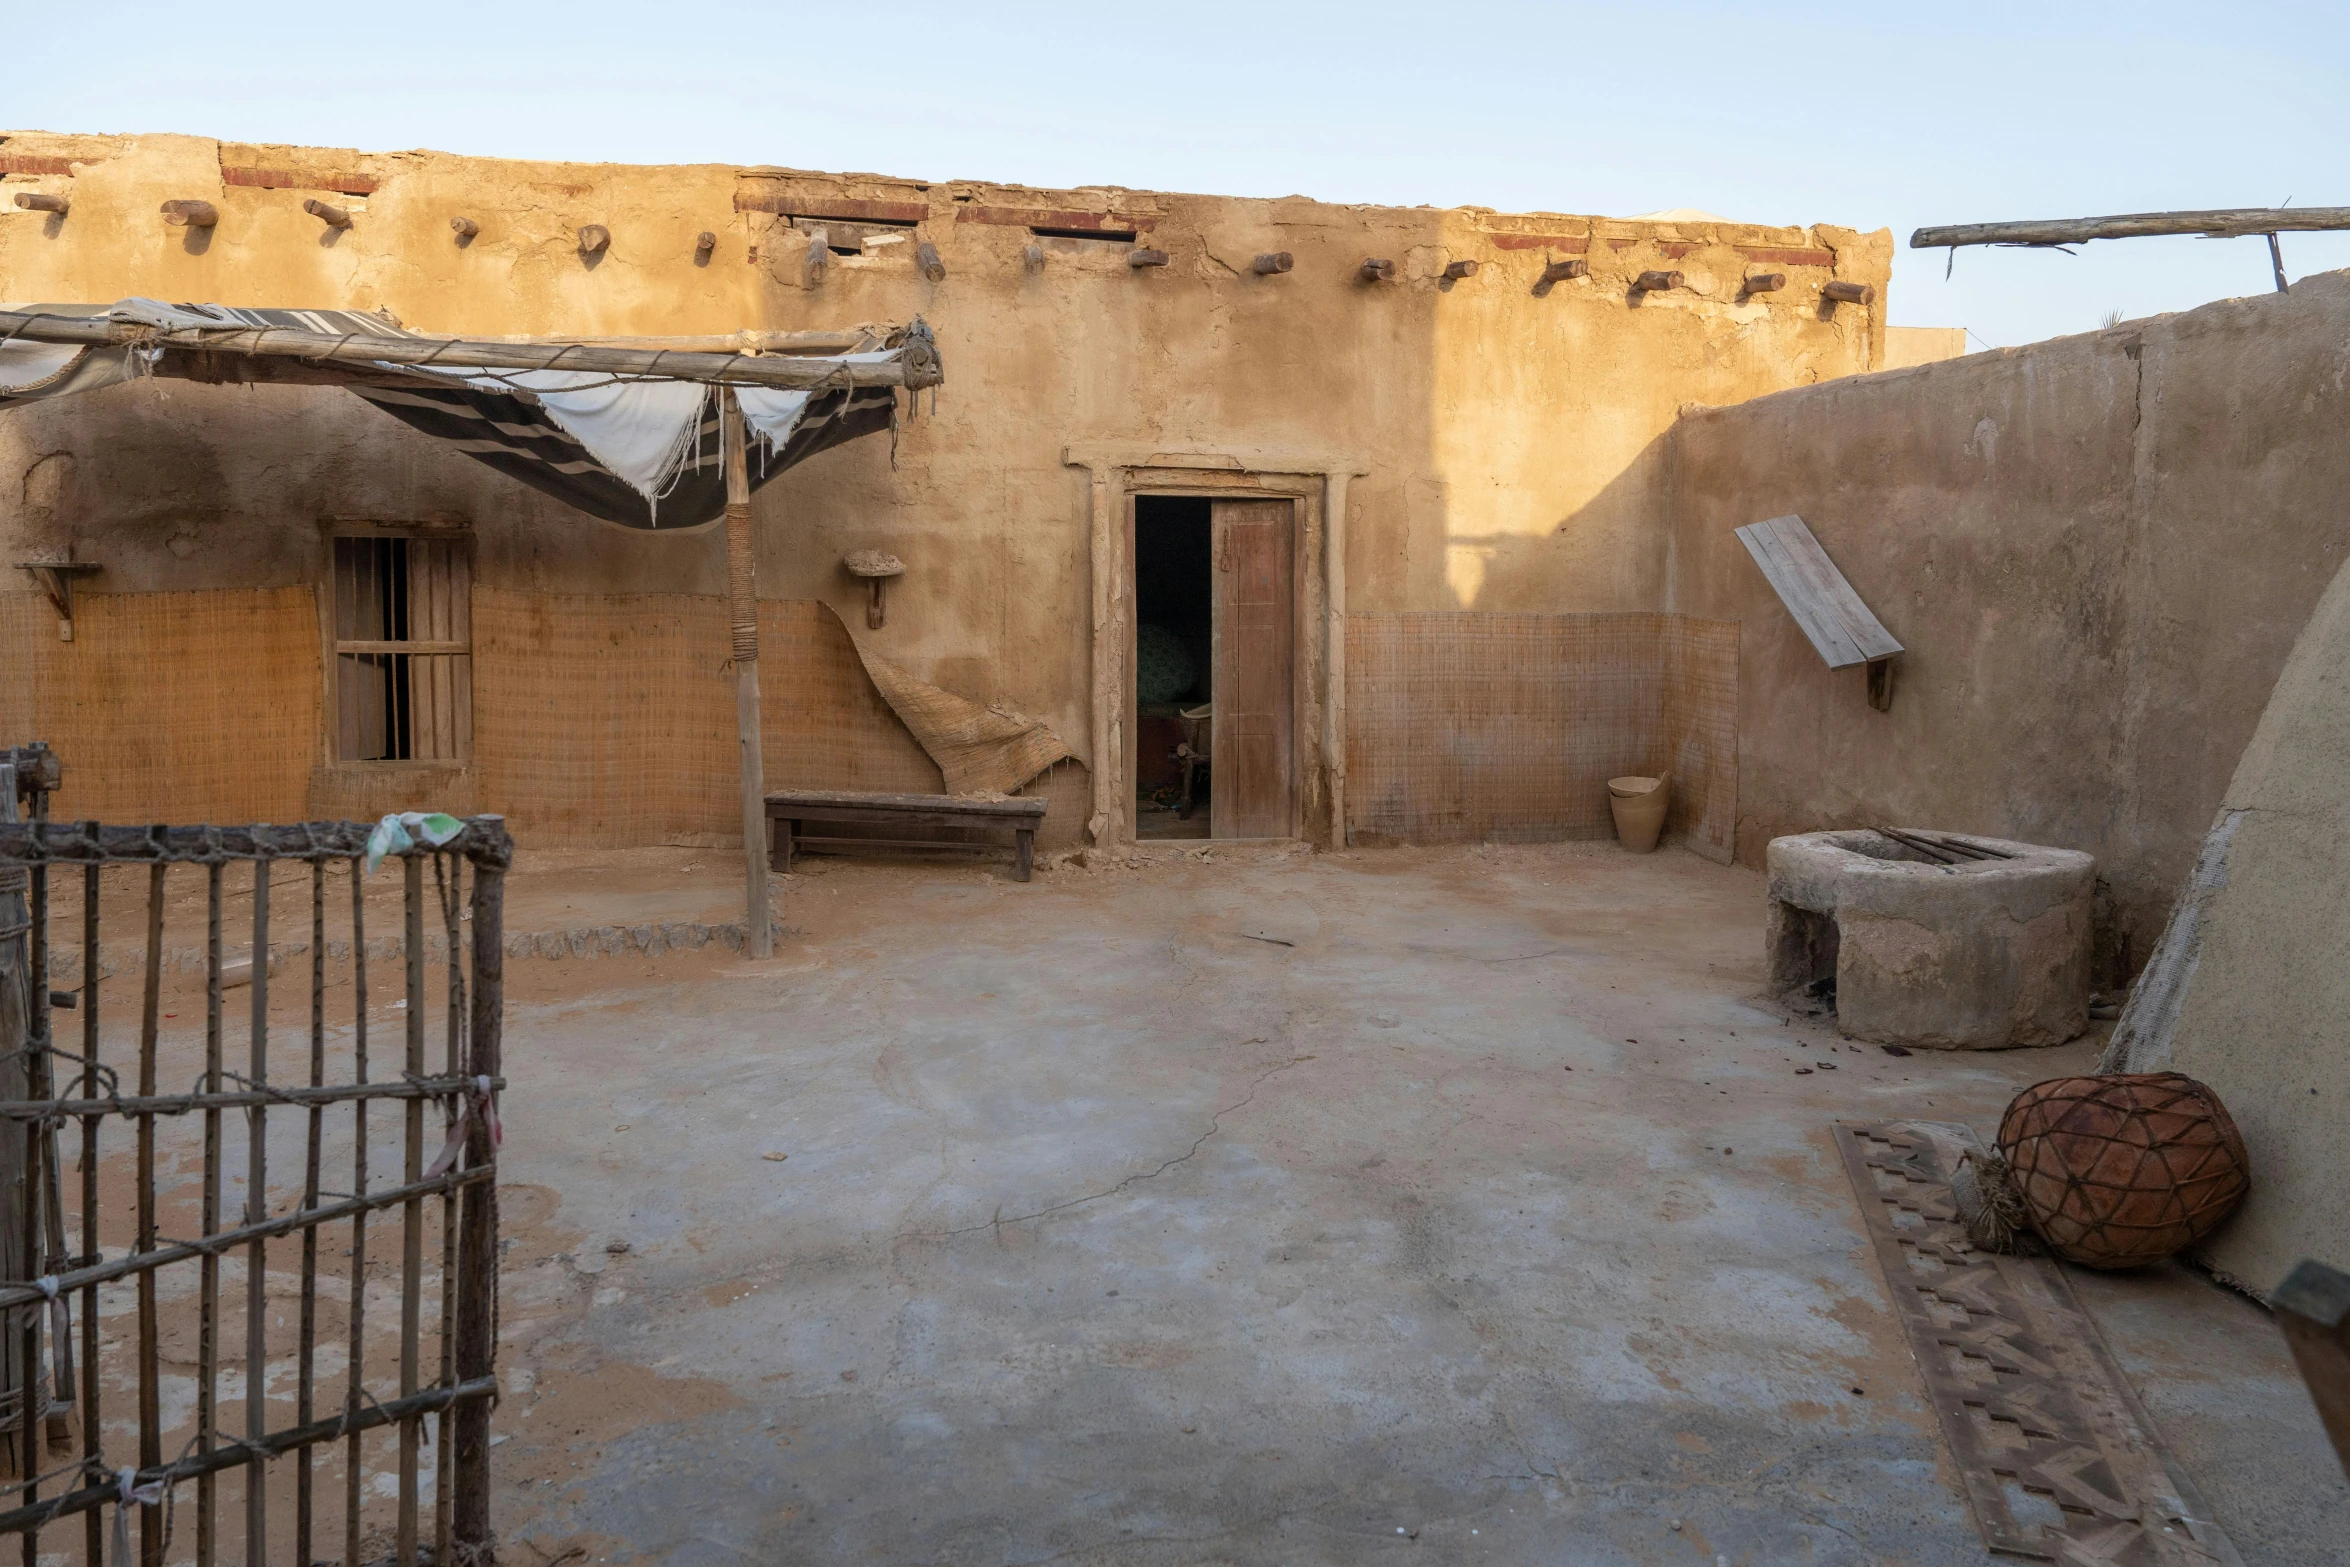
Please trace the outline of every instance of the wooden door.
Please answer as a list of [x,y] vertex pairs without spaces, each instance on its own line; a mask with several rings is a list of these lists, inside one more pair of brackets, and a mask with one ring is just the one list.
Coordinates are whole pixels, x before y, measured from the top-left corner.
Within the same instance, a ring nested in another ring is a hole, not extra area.
[[1250,500],[1213,503],[1211,831],[1214,838],[1276,838],[1292,836],[1295,791],[1293,677],[1294,649],[1294,507],[1289,500]]

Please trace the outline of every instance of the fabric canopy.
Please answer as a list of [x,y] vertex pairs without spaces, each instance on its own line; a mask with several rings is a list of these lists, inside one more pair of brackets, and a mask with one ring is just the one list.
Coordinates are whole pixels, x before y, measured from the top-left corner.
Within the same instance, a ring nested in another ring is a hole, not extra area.
[[[393,417],[592,516],[635,529],[678,529],[710,523],[724,513],[724,485],[717,400],[710,385],[698,380],[542,369],[440,371],[412,365],[385,365],[341,377],[341,385]],[[888,385],[844,384],[799,390],[743,385],[736,392],[754,447],[749,465],[752,487],[810,456],[851,439],[893,427],[896,390]],[[419,338],[385,315],[333,310],[264,309],[127,300],[112,306],[48,305],[8,307],[48,316],[114,320],[179,332],[277,326],[332,336]],[[100,346],[0,340],[0,410],[37,399],[88,391],[154,372],[161,353],[143,345]],[[879,348],[828,357],[841,366],[886,362],[893,351]]]

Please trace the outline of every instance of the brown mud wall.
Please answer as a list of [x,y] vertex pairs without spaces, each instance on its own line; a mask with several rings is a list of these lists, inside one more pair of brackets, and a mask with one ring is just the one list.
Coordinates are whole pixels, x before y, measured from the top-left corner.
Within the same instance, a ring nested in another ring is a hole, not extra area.
[[[1686,614],[1744,622],[1738,681],[1738,857],[1755,865],[1775,835],[1890,822],[1980,832],[2091,852],[2111,892],[2103,982],[2144,962],[2300,629],[2350,548],[2350,273],[2304,279],[2287,294],[2233,300],[2087,335],[1792,391],[1686,416],[1663,444],[1674,530],[1669,607]],[[1827,671],[1732,533],[1737,526],[1786,512],[1802,515],[1861,596],[1906,647],[1890,712],[1869,709],[1861,670]]]
[[[1844,229],[1363,207],[1102,189],[1059,191],[770,169],[537,164],[418,152],[243,146],[190,136],[93,137],[24,133],[0,137],[0,188],[69,195],[63,219],[0,205],[0,297],[21,301],[182,300],[391,309],[413,329],[481,333],[676,334],[926,319],[936,328],[949,379],[899,431],[821,455],[762,489],[755,500],[763,596],[848,613],[862,639],[861,585],[839,567],[844,551],[877,547],[908,562],[873,649],[948,691],[1032,712],[1092,760],[1091,477],[1065,460],[1072,447],[1349,471],[1344,585],[1356,613],[1654,614],[1667,569],[1656,444],[1686,401],[1722,403],[1866,370],[1883,358],[1883,306],[1822,305],[1829,279],[1886,286],[1891,239]],[[321,526],[340,520],[457,525],[473,534],[481,632],[471,804],[536,822],[546,841],[592,843],[723,822],[711,791],[733,775],[717,672],[725,638],[680,604],[724,593],[719,534],[635,536],[576,515],[334,390],[152,382],[0,414],[0,562],[66,551],[100,566],[91,595],[310,590],[325,570]],[[73,645],[59,646],[29,578],[3,571],[10,664],[43,668],[49,688],[108,692],[152,651],[210,660],[212,643],[132,638],[93,619]],[[68,758],[207,753],[234,712],[137,699],[33,713]],[[420,800],[391,772],[295,788],[325,756],[287,733],[253,747],[255,785],[205,797],[207,813],[241,817]],[[848,721],[837,670],[789,692],[770,667],[769,768]],[[110,812],[187,814],[197,798],[129,780],[109,782]],[[316,693],[313,628],[289,639],[269,678]],[[873,737],[833,765],[846,778],[907,777]],[[212,231],[166,227],[159,203],[192,197],[220,209]],[[803,265],[817,225],[852,247],[811,280]],[[644,621],[618,608],[559,629],[567,605],[641,597]],[[329,231],[300,207],[312,195],[352,210],[351,228]],[[1536,292],[1550,260],[1585,260],[1591,275]],[[1643,296],[1630,283],[1646,269],[1678,269],[1682,287]],[[610,228],[610,249],[583,259],[575,235],[588,222]],[[916,243],[934,243],[947,271],[933,281],[913,264]],[[1135,240],[1039,236],[1091,223]],[[1747,274],[1785,273],[1779,293],[1745,294]],[[1291,272],[1257,275],[1253,256],[1290,252]],[[1128,266],[1135,242],[1167,252],[1165,267]],[[1365,257],[1393,260],[1394,281],[1364,282]],[[1084,780],[1057,780],[1083,823]],[[913,226],[865,231],[850,211]],[[460,247],[452,216],[481,227]]]
[[1349,812],[1354,842],[1530,841],[1613,836],[1606,781],[1622,775],[1670,776],[1667,834],[1717,861],[1729,859],[1735,822],[1737,625],[1662,614],[1543,615],[1482,613],[1353,615],[1349,628]]

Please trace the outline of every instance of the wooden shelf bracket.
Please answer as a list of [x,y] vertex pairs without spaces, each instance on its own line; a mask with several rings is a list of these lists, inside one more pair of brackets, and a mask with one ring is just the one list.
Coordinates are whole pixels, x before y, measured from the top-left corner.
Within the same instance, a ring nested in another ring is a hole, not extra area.
[[74,640],[72,586],[74,578],[96,573],[102,568],[96,562],[77,562],[67,558],[56,560],[29,560],[16,562],[18,568],[33,574],[57,612],[59,641],[68,642]]

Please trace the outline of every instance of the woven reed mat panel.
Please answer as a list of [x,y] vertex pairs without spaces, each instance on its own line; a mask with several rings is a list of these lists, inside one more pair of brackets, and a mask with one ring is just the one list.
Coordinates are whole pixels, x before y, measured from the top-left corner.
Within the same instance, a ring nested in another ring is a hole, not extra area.
[[1983,1542],[1993,1553],[2070,1564],[2142,1564],[2146,1567],[2241,1567],[2241,1559],[2167,1449],[2059,1264],[2046,1257],[2003,1256],[1975,1250],[1957,1216],[1948,1177],[1963,1153],[1982,1151],[1971,1129],[1959,1124],[1897,1121],[1833,1129],[1897,1317],[1908,1337]]
[[725,601],[703,595],[548,595],[477,586],[474,591],[474,764],[478,807],[508,815],[510,829],[528,846],[599,847],[661,843],[684,835],[740,833],[734,707]]
[[1663,630],[1665,723],[1672,794],[1668,804],[1667,835],[1693,851],[1724,864],[1734,859],[1737,811],[1739,623],[1668,614]]
[[[724,599],[700,595],[542,595],[478,586],[474,591],[476,808],[505,812],[515,833],[536,847],[601,847],[740,836],[734,695]],[[819,602],[771,601],[760,604],[763,762],[769,786],[936,792],[940,775],[868,681],[845,632]]]
[[936,794],[943,789],[941,771],[889,706],[868,676],[849,635],[834,612],[819,601],[770,601],[760,604],[764,768],[768,787]]
[[1612,836],[1606,781],[1614,775],[1672,773],[1677,793],[1686,774],[1697,787],[1695,809],[1679,818],[1703,844],[1727,843],[1734,824],[1735,626],[1652,613],[1542,615],[1469,612],[1350,615],[1347,630],[1347,800],[1352,842],[1534,841]]
[[301,820],[320,729],[321,678],[318,618],[310,587],[75,595],[75,641],[59,642],[54,611],[42,594],[0,594],[0,732],[10,744],[46,739],[64,762],[64,786],[51,804],[55,816],[115,821],[236,822]]

